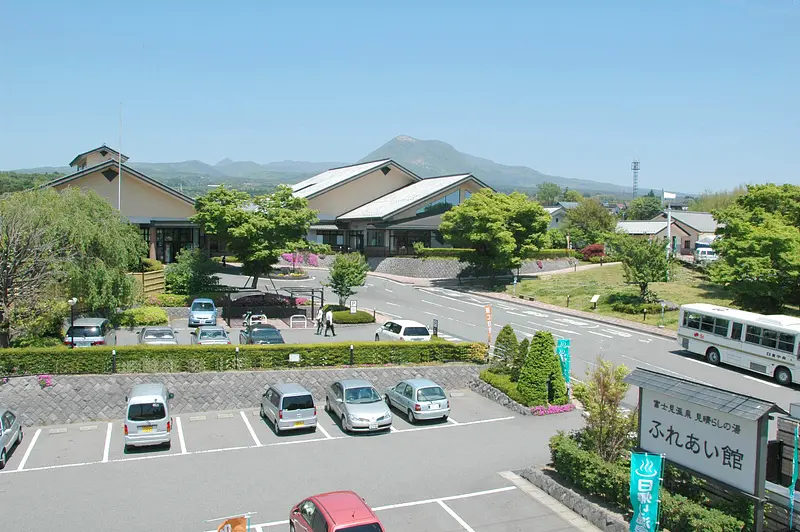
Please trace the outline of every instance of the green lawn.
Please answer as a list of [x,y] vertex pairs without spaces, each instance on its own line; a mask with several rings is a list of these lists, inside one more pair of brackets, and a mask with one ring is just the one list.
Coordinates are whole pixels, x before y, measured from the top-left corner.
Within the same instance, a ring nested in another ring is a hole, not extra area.
[[[607,297],[613,294],[629,294],[638,295],[638,286],[626,284],[623,277],[623,269],[621,265],[612,265],[571,273],[544,276],[540,279],[524,280],[517,286],[517,295],[534,296],[536,300],[559,306],[567,306],[567,295],[571,297],[569,307],[615,317],[641,321],[643,315],[633,315],[613,311]],[[659,298],[680,305],[690,303],[709,303],[732,306],[731,299],[725,292],[724,288],[711,283],[701,272],[677,265],[673,274],[674,279],[670,282],[650,284],[650,290],[656,293]],[[665,327],[677,330],[678,311],[665,312]],[[600,299],[596,310],[592,310],[591,297],[599,293]],[[647,323],[654,325],[659,323],[660,316],[648,316]],[[505,290],[511,294],[514,288],[510,285]]]

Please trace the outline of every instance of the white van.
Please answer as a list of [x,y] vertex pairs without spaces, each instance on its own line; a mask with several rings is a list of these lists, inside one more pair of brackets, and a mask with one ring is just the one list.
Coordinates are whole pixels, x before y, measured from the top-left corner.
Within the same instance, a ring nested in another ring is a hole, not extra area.
[[718,257],[713,249],[709,247],[703,247],[695,250],[694,255],[694,259],[696,263],[701,264],[706,264],[717,260]]
[[164,384],[156,383],[135,385],[126,399],[127,403],[126,414],[124,422],[124,437],[125,451],[133,447],[144,446],[165,445],[168,450],[171,445],[171,436],[172,420],[170,416],[169,400],[174,399],[174,394],[169,392]]

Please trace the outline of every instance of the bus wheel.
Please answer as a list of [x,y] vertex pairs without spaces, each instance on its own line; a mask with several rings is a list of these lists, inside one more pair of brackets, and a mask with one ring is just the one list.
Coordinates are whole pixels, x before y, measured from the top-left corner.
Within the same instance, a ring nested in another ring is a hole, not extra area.
[[785,386],[791,384],[792,380],[791,372],[785,367],[780,366],[775,369],[774,375],[774,379],[780,384]]
[[707,362],[713,365],[719,365],[720,361],[720,353],[716,348],[712,347],[707,350],[706,354],[706,358]]

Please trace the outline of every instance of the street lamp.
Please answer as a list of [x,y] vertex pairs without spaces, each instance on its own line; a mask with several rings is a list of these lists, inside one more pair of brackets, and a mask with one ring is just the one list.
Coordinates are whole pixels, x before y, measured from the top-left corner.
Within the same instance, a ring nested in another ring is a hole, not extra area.
[[70,348],[74,348],[74,307],[78,300],[78,299],[74,297],[70,299],[69,298],[68,302],[70,306],[70,312],[71,316],[70,325]]

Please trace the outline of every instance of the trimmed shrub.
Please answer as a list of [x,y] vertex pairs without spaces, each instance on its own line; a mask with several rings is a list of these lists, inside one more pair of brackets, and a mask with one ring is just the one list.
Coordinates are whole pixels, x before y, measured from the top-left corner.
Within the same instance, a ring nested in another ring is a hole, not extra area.
[[[605,500],[614,509],[630,518],[630,479],[629,462],[612,463],[604,461],[599,455],[582,449],[574,440],[562,432],[552,437],[550,443],[552,463],[559,475],[589,495]],[[683,496],[670,493],[662,488],[659,495],[661,502],[661,528],[678,531],[699,530],[714,532],[741,532],[744,526],[743,521],[712,508],[708,508]]]
[[164,269],[164,265],[159,261],[155,259],[143,258],[137,271],[140,272],[146,272],[159,271]]
[[375,320],[372,314],[365,311],[359,310],[354,314],[351,314],[349,310],[333,312],[333,320],[334,324],[359,324],[374,323]]
[[524,397],[520,394],[516,383],[512,382],[511,377],[508,375],[495,373],[489,370],[484,370],[479,374],[480,379],[509,396],[513,400],[521,404],[528,406]]
[[[72,350],[64,348],[25,348],[0,350],[0,373],[8,375],[71,374],[102,374],[112,372],[112,350],[116,350],[117,371],[121,373],[158,373],[277,369],[284,368],[341,366],[349,363],[349,346],[354,345],[355,364],[360,365],[408,364],[453,362],[484,363],[487,349],[486,344],[477,344],[442,342],[397,342],[387,343],[365,342],[343,342],[329,344],[231,345],[204,346],[194,345],[162,346],[102,346]],[[289,353],[300,353],[301,362],[289,362]]]
[[604,244],[596,243],[587,246],[580,250],[580,255],[581,253],[583,259],[587,261],[594,257],[605,257],[605,248]]
[[530,347],[530,341],[525,337],[518,345],[516,356],[512,364],[511,371],[511,379],[514,383],[518,381],[521,369],[522,368],[529,353]]
[[170,322],[168,316],[164,308],[153,306],[143,306],[125,310],[114,315],[112,322],[115,326],[120,327],[154,326],[159,325],[166,325]]
[[[523,405],[542,405],[548,403],[548,391],[547,380],[552,367],[549,351],[552,347],[553,339],[551,334],[537,331],[530,343],[530,350],[525,362],[521,369],[517,386],[518,391],[524,399]],[[555,356],[553,351],[552,356]]]
[[218,279],[215,275],[217,268],[216,264],[202,250],[195,248],[186,248],[179,251],[175,257],[176,261],[168,266],[165,270],[165,282],[167,290],[172,293],[187,294],[213,290],[219,286]]
[[161,307],[188,307],[190,301],[189,297],[185,295],[165,293],[159,294],[152,294],[146,297],[147,305]]
[[617,312],[635,315],[638,314],[642,314],[646,308],[648,314],[653,315],[660,315],[661,309],[661,305],[656,303],[628,303],[617,301],[611,305],[612,310]]
[[63,346],[63,338],[59,338],[50,336],[42,336],[27,335],[19,337],[13,338],[11,342],[11,347],[16,348],[34,348],[57,347]]
[[494,352],[494,357],[491,364],[495,369],[510,369],[514,361],[517,357],[518,345],[518,340],[513,328],[507,324],[502,328],[495,341]]

